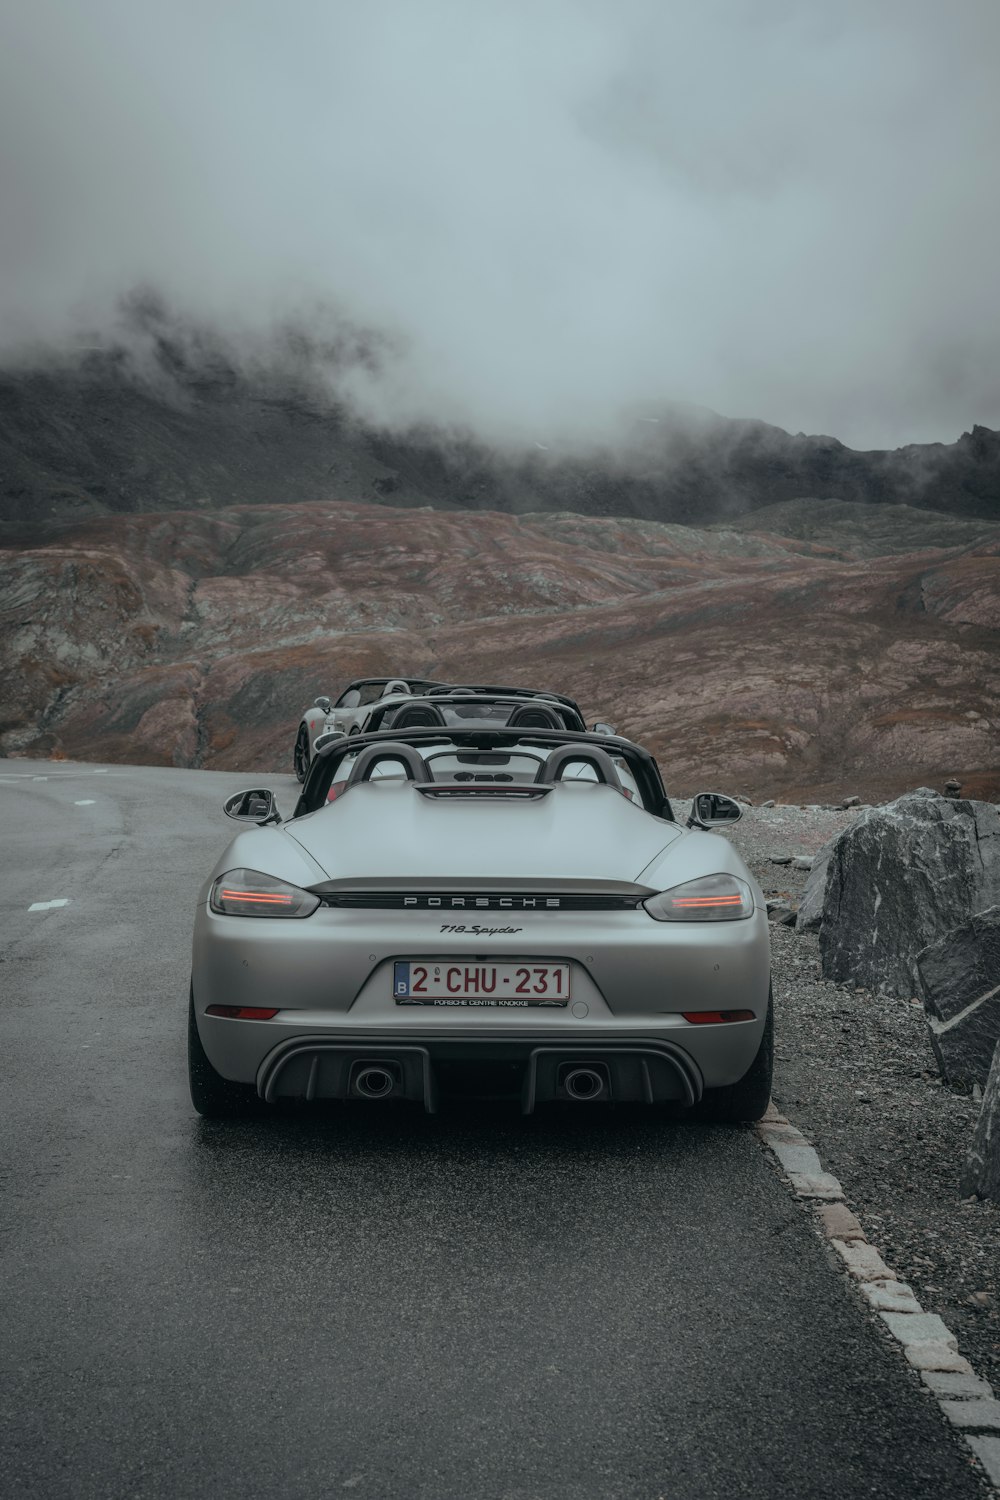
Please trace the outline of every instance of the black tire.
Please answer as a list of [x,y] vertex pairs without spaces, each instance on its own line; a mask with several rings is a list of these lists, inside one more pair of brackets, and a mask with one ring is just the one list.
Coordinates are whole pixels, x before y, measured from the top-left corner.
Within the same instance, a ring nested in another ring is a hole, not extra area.
[[309,738],[306,726],[301,725],[295,744],[293,759],[294,774],[300,783],[304,783],[309,770],[310,760]]
[[190,1096],[196,1112],[207,1118],[218,1119],[244,1118],[260,1109],[257,1093],[253,1086],[227,1080],[214,1069],[205,1052],[197,1026],[192,993],[189,1002],[188,1033],[188,1068]]
[[764,1030],[758,1051],[750,1067],[741,1079],[733,1084],[719,1088],[705,1090],[700,1101],[691,1112],[690,1117],[714,1123],[746,1123],[758,1120],[765,1114],[770,1101],[773,1072],[773,999],[770,990]]

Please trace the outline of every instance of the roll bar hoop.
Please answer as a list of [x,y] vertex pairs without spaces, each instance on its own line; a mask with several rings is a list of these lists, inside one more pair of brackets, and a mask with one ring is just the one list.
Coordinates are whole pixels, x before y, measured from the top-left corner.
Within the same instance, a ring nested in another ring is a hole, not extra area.
[[374,769],[381,761],[392,761],[402,763],[406,769],[408,778],[414,782],[427,783],[433,780],[430,768],[414,747],[404,742],[385,745],[371,745],[360,752],[347,780],[345,791],[353,786],[370,780]]
[[568,744],[555,749],[540,767],[535,777],[537,783],[548,783],[560,781],[566,764],[583,762],[592,766],[597,774],[598,780],[620,792],[623,790],[621,780],[609,755],[603,749],[590,745]]

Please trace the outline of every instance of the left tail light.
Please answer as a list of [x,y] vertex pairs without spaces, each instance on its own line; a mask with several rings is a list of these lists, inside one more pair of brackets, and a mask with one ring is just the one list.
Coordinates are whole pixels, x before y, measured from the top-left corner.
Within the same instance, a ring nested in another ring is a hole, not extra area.
[[213,883],[209,904],[212,911],[221,914],[245,917],[288,918],[302,918],[310,916],[321,904],[319,896],[264,873],[238,867],[223,874]]

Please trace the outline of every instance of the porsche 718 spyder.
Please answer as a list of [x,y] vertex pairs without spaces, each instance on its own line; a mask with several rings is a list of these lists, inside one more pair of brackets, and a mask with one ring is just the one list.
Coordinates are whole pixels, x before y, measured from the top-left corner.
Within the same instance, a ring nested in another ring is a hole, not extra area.
[[528,1113],[540,1102],[628,1101],[680,1107],[707,1119],[757,1119],[769,1103],[772,1059],[769,934],[762,892],[730,841],[710,830],[740,817],[739,804],[717,793],[698,794],[686,826],[676,819],[652,755],[623,738],[545,729],[438,727],[332,739],[317,752],[292,817],[282,822],[270,790],[252,789],[229,798],[225,811],[245,825],[216,863],[197,901],[189,1010],[189,1073],[193,1104],[203,1115],[225,1117],[280,1100],[413,1100],[433,1111],[441,1093],[515,1094]]

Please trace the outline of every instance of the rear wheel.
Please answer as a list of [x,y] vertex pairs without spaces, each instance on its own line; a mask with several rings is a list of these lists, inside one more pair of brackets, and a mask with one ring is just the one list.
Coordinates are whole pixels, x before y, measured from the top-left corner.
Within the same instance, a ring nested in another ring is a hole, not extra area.
[[229,1119],[247,1116],[258,1108],[259,1102],[256,1090],[251,1086],[230,1081],[217,1072],[207,1057],[197,1027],[192,991],[189,1002],[188,1033],[188,1069],[191,1100],[197,1112],[206,1118]]
[[310,763],[310,755],[308,731],[305,725],[301,725],[296,741],[293,756],[294,773],[301,784],[305,781]]
[[773,1000],[770,990],[764,1030],[758,1051],[748,1071],[736,1083],[719,1088],[705,1090],[700,1101],[691,1112],[692,1118],[719,1123],[739,1123],[759,1120],[766,1112],[770,1099],[773,1070]]

